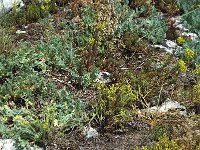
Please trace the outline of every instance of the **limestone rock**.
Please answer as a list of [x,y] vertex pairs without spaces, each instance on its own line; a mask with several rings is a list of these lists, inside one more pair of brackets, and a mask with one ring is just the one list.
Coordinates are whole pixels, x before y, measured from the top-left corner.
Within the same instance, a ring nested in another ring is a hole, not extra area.
[[17,8],[16,12],[17,10],[17,12],[21,10],[20,9],[24,6],[24,4],[22,0],[1,0],[0,3],[0,16],[4,13],[9,13],[12,9],[15,4],[16,4]]
[[86,137],[86,139],[95,138],[99,137],[98,136],[98,134],[97,130],[91,127],[85,127],[84,133]]

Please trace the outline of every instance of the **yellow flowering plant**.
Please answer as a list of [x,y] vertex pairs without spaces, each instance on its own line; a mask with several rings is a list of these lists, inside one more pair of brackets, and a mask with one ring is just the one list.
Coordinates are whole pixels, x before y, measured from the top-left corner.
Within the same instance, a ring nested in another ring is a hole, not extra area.
[[46,4],[42,4],[41,7],[42,10],[44,11],[48,11],[49,9],[49,5],[48,4],[44,5]]
[[199,66],[198,64],[194,70],[193,69],[193,74],[197,76],[200,76],[200,63]]
[[184,52],[184,56],[186,59],[187,60],[194,58],[195,54],[195,53],[192,49],[186,48]]
[[93,38],[89,38],[88,42],[91,46],[95,41],[95,39]]
[[179,71],[184,72],[186,72],[187,69],[186,64],[181,58],[180,61],[179,59],[177,64]]
[[130,118],[129,113],[134,110],[133,109],[134,102],[136,102],[136,97],[135,93],[130,84],[125,84],[119,83],[113,84],[110,86],[108,86],[103,83],[99,83],[98,85],[97,83],[97,90],[99,94],[99,95],[95,103],[90,105],[93,107],[94,112],[92,112],[92,115],[95,116],[96,120],[98,124],[101,124],[101,126],[107,126],[111,125],[112,126],[116,126],[116,125],[121,127],[121,129],[123,128],[123,124],[129,120],[130,120]]
[[182,37],[178,37],[177,39],[177,43],[180,45],[182,45],[185,41],[186,40]]

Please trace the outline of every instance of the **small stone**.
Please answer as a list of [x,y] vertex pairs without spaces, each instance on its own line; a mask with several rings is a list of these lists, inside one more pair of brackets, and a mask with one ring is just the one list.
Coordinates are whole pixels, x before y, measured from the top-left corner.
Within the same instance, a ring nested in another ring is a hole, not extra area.
[[3,139],[5,140],[1,139],[0,140],[0,150],[16,150],[15,144],[16,144],[14,140],[10,139]]
[[196,40],[198,37],[198,35],[194,33],[190,33],[184,32],[183,31],[182,36],[184,36],[188,37],[192,40]]
[[177,27],[175,28],[177,28],[182,31],[190,31],[188,29],[183,26],[183,24],[179,24],[175,26]]
[[174,48],[175,49],[178,45],[174,42],[170,40],[166,40],[165,43],[166,46],[170,48]]
[[102,82],[106,84],[107,84],[111,82],[110,77],[110,73],[105,71],[106,72],[100,72],[98,75],[97,80],[98,82]]
[[93,138],[97,138],[98,137],[98,133],[97,130],[91,127],[85,127],[84,134],[86,135],[86,139]]
[[17,29],[16,34],[25,34],[26,32],[27,31],[18,30]]

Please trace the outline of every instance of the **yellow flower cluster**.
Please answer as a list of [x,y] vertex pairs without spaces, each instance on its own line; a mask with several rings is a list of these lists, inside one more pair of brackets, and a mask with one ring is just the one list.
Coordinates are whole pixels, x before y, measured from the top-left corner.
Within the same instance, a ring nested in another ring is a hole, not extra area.
[[89,38],[88,42],[89,44],[93,44],[95,41],[95,39],[93,38]]
[[49,2],[52,0],[42,0],[41,10],[42,9],[44,11],[48,11],[49,9]]
[[131,85],[127,84],[123,84],[115,83],[117,84],[113,84],[109,87],[105,86],[107,85],[101,84],[98,86],[97,87],[98,90],[103,92],[103,94],[106,94],[108,99],[111,100],[116,100],[117,98],[117,93],[120,94],[120,98],[123,102],[124,99],[125,101],[129,99],[133,100],[137,98],[136,97],[132,88]]
[[183,37],[178,37],[177,39],[177,43],[181,45],[182,44],[186,41],[185,40]]
[[44,11],[48,11],[49,9],[49,5],[47,3],[46,5],[42,4],[41,7],[42,10]]
[[102,30],[104,28],[104,24],[102,23],[100,23],[97,25],[98,29]]
[[19,121],[23,120],[23,117],[21,115],[17,115],[14,117],[14,121]]
[[48,130],[48,125],[49,125],[47,121],[43,121],[42,126],[42,127],[44,130]]
[[191,59],[195,56],[195,52],[191,49],[187,48],[186,50],[185,48],[184,55],[187,60],[189,59]]
[[180,71],[182,72],[186,72],[187,69],[186,64],[181,58],[180,60],[179,60],[177,65]]

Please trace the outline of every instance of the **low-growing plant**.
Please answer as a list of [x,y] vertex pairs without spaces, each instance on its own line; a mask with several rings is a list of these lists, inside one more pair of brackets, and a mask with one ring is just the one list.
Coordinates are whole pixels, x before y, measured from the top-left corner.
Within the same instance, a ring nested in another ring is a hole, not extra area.
[[6,13],[1,16],[0,17],[0,25],[4,26],[5,27],[18,26],[34,22],[38,21],[41,18],[43,18],[47,16],[49,12],[55,9],[55,7],[53,1],[42,1],[40,2],[36,0],[37,1],[34,1],[30,2],[23,7],[18,13],[14,7],[13,12],[12,10],[11,14],[6,14]]
[[200,27],[199,25],[200,23],[198,19],[199,17],[200,11],[199,4],[199,0],[194,0],[190,1],[184,0],[177,0],[176,2],[181,9],[182,9],[183,13],[182,15],[185,21],[185,23],[184,21],[186,27],[191,31],[197,33],[199,35],[200,31],[199,33],[199,27]]
[[[64,89],[57,92],[55,88],[51,89],[47,86],[42,88],[46,88],[46,90],[52,90],[53,93],[50,94],[45,92],[44,90],[39,94],[35,97],[35,101],[28,101],[25,106],[18,106],[15,102],[11,100],[6,103],[1,104],[1,112],[0,121],[1,119],[0,128],[0,135],[4,138],[10,138],[14,139],[18,143],[18,147],[28,147],[31,145],[28,143],[33,143],[40,146],[44,147],[48,144],[48,139],[50,134],[58,130],[61,132],[64,132],[71,129],[75,127],[81,127],[81,123],[85,117],[84,112],[84,106],[82,102],[78,100],[74,101],[70,96]],[[35,93],[31,89],[30,92]]]
[[165,38],[165,34],[167,30],[167,26],[161,15],[158,15],[158,13],[155,7],[154,9],[153,7],[151,15],[145,19],[144,18],[141,22],[139,21],[138,29],[138,33],[143,37],[146,38],[153,43],[159,43],[163,42],[163,41]]
[[[177,55],[181,58],[185,58],[183,57],[187,58],[184,56],[188,55],[188,54],[192,56],[189,56],[190,57],[191,57],[190,61],[193,65],[194,66],[200,64],[200,58],[199,56],[200,52],[199,50],[200,46],[200,42],[197,40],[185,40],[184,44],[183,42],[183,47],[182,49],[178,49],[176,53],[177,53]],[[187,52],[187,54],[185,52],[189,50],[190,48],[190,53]],[[191,52],[192,53],[194,54],[191,55]]]
[[134,105],[136,101],[136,97],[134,89],[132,89],[131,85],[127,84],[123,84],[117,83],[110,86],[108,86],[102,83],[98,84],[97,83],[98,96],[94,103],[90,104],[93,110],[91,113],[94,118],[96,122],[103,130],[108,128],[122,130],[124,129],[126,123],[131,120],[131,115],[134,111]]

